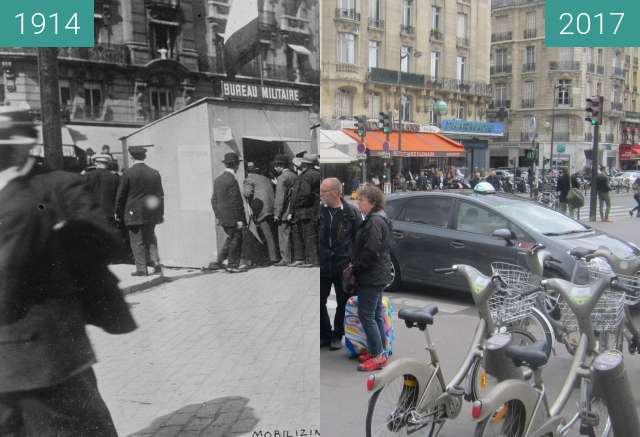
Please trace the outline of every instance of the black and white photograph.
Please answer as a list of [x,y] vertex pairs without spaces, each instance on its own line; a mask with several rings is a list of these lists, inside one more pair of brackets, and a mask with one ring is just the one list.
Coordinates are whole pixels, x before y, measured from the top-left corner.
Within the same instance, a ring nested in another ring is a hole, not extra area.
[[0,112],[0,435],[16,437],[179,436],[319,436],[320,416],[318,328],[320,164],[318,152],[319,102],[319,5],[317,0],[94,0],[94,43],[92,47],[0,47]]

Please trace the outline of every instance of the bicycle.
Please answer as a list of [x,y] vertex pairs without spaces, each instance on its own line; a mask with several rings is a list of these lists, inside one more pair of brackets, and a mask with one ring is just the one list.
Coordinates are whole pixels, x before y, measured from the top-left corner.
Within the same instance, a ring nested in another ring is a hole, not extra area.
[[[460,412],[463,398],[468,401],[477,400],[488,387],[489,375],[499,381],[523,377],[523,373],[504,356],[505,338],[516,339],[518,343],[533,343],[536,339],[531,333],[513,324],[509,327],[511,333],[507,336],[504,332],[507,328],[499,330],[493,317],[499,318],[500,304],[496,301],[492,307],[491,298],[497,296],[507,304],[503,298],[510,285],[497,274],[486,276],[471,266],[458,265],[450,268],[436,269],[440,273],[450,273],[459,272],[465,276],[478,311],[479,319],[475,333],[463,362],[452,380],[446,384],[436,349],[431,340],[428,328],[438,310],[437,306],[431,305],[419,310],[402,309],[398,314],[399,319],[404,320],[407,328],[417,327],[425,333],[426,347],[431,361],[425,362],[410,358],[399,359],[391,363],[377,374],[370,375],[367,381],[367,389],[373,392],[369,402],[366,419],[366,436],[380,435],[385,431],[395,436],[403,431],[409,434],[428,427],[429,435],[433,437],[439,433],[446,421],[457,417]],[[533,308],[533,299],[527,297],[538,292],[535,287],[529,287],[521,296],[521,302],[511,302],[512,306],[520,304],[517,310],[522,317],[532,317],[542,324],[548,323],[539,312]],[[466,388],[461,385],[467,379]]]
[[[616,280],[601,278],[597,282],[582,286],[559,279],[547,279],[542,282],[543,288],[553,290],[562,296],[580,330],[580,337],[568,375],[556,400],[549,406],[541,370],[548,360],[543,342],[505,347],[505,353],[515,365],[529,367],[533,373],[533,384],[517,379],[504,381],[495,386],[484,398],[474,401],[472,408],[472,417],[477,424],[474,436],[479,437],[495,435],[510,437],[555,437],[566,436],[570,429],[579,421],[581,434],[600,437],[608,436],[612,429],[614,435],[620,437],[640,435],[640,423],[623,361],[622,353],[616,350],[598,351],[598,339],[595,333],[619,329],[623,316],[624,298],[618,293],[605,293],[610,287],[617,288]],[[578,381],[580,385],[579,411],[568,421],[561,415]]]

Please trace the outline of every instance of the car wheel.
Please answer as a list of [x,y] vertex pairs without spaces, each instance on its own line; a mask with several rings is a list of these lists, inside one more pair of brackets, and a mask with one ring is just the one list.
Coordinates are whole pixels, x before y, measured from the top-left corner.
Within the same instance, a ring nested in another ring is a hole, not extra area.
[[401,285],[400,272],[399,266],[397,261],[392,255],[391,260],[391,274],[392,278],[390,283],[385,287],[385,291],[389,292],[393,292],[398,291]]

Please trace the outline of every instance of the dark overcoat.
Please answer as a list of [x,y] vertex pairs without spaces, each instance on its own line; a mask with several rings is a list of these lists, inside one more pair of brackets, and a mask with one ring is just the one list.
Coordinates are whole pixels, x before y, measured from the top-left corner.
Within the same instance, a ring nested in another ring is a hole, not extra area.
[[117,192],[118,192],[119,176],[111,171],[109,170],[99,168],[85,174],[86,182],[88,186],[99,206],[104,212],[105,217],[113,218],[115,213],[115,207]]
[[123,171],[118,190],[116,202],[116,214],[120,220],[124,222],[125,226],[135,226],[153,224],[158,224],[163,222],[164,209],[164,194],[160,173],[143,163],[136,163],[131,167]]
[[236,226],[238,222],[246,223],[246,218],[243,200],[240,189],[239,184],[234,175],[225,170],[221,175],[216,178],[214,182],[214,188],[211,203],[216,218],[222,226]]

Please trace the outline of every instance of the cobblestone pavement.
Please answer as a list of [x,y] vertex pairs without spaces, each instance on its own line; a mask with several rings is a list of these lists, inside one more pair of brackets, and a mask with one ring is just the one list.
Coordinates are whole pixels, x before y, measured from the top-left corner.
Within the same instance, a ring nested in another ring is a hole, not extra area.
[[114,337],[90,326],[90,334],[100,362],[95,367],[101,392],[110,410],[120,435],[159,436],[255,436],[286,435],[315,435],[320,423],[318,312],[319,269],[274,268],[254,269],[244,274],[212,273],[176,279],[143,292],[127,295],[140,328],[133,333]]

